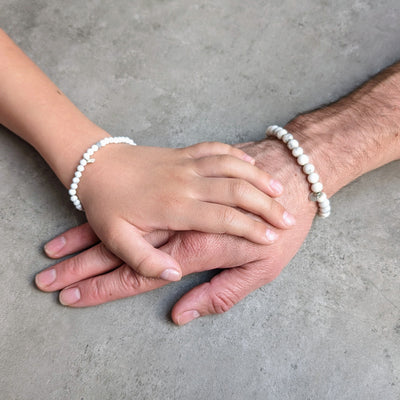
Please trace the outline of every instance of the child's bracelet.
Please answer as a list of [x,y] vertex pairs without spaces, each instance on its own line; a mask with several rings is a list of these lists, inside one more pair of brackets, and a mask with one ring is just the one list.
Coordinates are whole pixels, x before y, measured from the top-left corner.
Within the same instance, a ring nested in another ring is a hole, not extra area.
[[86,165],[90,163],[94,163],[95,159],[91,157],[101,148],[107,145],[112,143],[116,144],[123,143],[131,145],[136,145],[136,143],[131,139],[127,137],[106,137],[90,147],[83,155],[83,157],[80,161],[78,167],[77,165],[76,171],[69,190],[70,199],[71,201],[79,211],[83,211],[82,205],[77,195],[78,185],[82,176],[82,174],[85,169]]
[[299,146],[299,142],[293,138],[293,135],[289,133],[284,129],[276,125],[267,127],[266,136],[270,136],[275,137],[285,143],[292,154],[297,159],[297,163],[302,167],[302,171],[307,175],[307,179],[311,186],[310,200],[317,202],[319,210],[318,215],[323,218],[329,217],[331,211],[330,202],[323,190],[323,185],[319,180],[319,176],[315,170],[315,166],[309,162],[309,157],[305,155],[303,149]]

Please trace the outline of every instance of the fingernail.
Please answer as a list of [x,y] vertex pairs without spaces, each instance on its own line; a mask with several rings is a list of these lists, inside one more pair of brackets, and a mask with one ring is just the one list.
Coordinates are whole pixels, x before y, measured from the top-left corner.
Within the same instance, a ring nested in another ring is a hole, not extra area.
[[278,235],[276,233],[269,229],[267,229],[266,232],[266,237],[269,242],[273,242],[277,239]]
[[160,278],[169,281],[179,281],[181,278],[181,274],[177,271],[173,269],[166,269],[161,273]]
[[181,314],[180,315],[177,320],[179,325],[184,325],[195,319],[200,317],[200,313],[198,311],[194,310],[189,310],[191,311],[186,311]]
[[66,306],[71,305],[75,303],[80,300],[81,296],[80,290],[77,288],[70,288],[62,291],[61,292],[59,298],[61,304]]
[[66,240],[64,236],[60,236],[56,238],[45,244],[44,249],[45,253],[50,256],[54,256],[63,248],[66,243]]
[[290,214],[286,211],[285,211],[283,215],[283,219],[284,219],[286,225],[291,226],[295,225],[296,221],[294,216]]
[[278,181],[272,179],[270,182],[270,186],[271,188],[274,192],[275,193],[279,195],[280,194],[283,192],[283,185]]
[[255,159],[252,157],[246,154],[245,154],[243,158],[245,161],[250,163],[254,165],[255,163]]
[[53,283],[56,279],[56,273],[55,269],[51,269],[41,272],[36,275],[35,279],[36,285],[40,288],[46,287]]

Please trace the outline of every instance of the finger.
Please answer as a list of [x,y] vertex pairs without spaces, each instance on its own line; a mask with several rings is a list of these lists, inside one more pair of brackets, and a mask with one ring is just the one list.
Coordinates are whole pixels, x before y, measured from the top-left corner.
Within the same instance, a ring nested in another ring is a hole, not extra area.
[[[262,246],[249,244],[249,243],[230,236],[225,236],[223,241],[219,235],[213,235],[196,232],[192,232],[189,236],[182,233],[175,234],[173,238],[161,249],[182,261],[184,275],[205,270],[226,267],[233,267],[248,260],[248,256],[245,250],[251,247],[254,259],[258,259]],[[100,275],[86,279],[81,279],[71,286],[64,289],[60,294],[60,300],[62,304],[77,307],[83,307],[101,304],[109,301],[132,296],[158,288],[168,283],[163,280],[157,280],[143,277],[125,264],[110,272]],[[219,252],[207,252],[208,249],[218,246]],[[68,269],[68,260],[63,264],[63,268]],[[225,254],[223,264],[219,253]],[[89,258],[96,259],[96,254],[92,254]],[[233,248],[238,251],[238,255],[233,252]],[[92,252],[95,247],[86,251]]]
[[36,286],[43,291],[55,291],[90,277],[104,273],[121,265],[122,261],[118,257],[114,255],[105,247],[103,243],[101,243],[73,257],[59,263],[42,271],[36,275],[35,280]]
[[[239,207],[261,217],[266,221],[278,228],[285,229],[292,227],[295,223],[295,218],[278,202],[268,196],[257,188],[245,181],[239,179],[225,178],[206,178],[199,181],[199,200],[205,202],[216,203],[228,206]],[[197,217],[197,214],[192,217]]]
[[73,253],[80,251],[89,247],[93,245],[99,241],[99,239],[91,228],[88,223],[86,223],[79,226],[70,229],[53,239],[49,242],[45,244],[44,249],[47,256],[51,258],[60,258]]
[[218,142],[204,142],[181,149],[190,156],[194,158],[199,158],[204,157],[221,154],[231,155],[232,156],[245,161],[251,164],[255,165],[255,159],[243,151],[230,145]]
[[137,295],[152,290],[156,289],[167,284],[166,280],[148,278],[138,274],[127,265],[123,264],[122,266],[106,274],[93,277],[79,282],[61,291],[59,297],[61,304],[73,307],[84,307],[98,305],[107,302],[127,297]]
[[182,276],[182,272],[180,267],[176,260],[167,254],[153,247],[138,231],[135,227],[126,221],[121,220],[108,230],[104,238],[105,245],[116,255],[129,265],[137,272],[142,275],[148,277],[164,279],[170,281],[176,281],[180,280]]
[[262,221],[260,221],[234,208],[218,204],[194,201],[195,206],[191,207],[197,211],[187,217],[185,229],[211,233],[220,233],[243,237],[253,242],[266,245],[275,242],[279,235],[272,230]]
[[[166,280],[148,278],[140,275],[127,265],[124,264],[110,272],[79,281],[60,292],[60,302],[64,305],[74,307],[84,307],[97,305],[111,301],[136,295],[156,289],[167,284]],[[185,275],[195,272],[222,267],[220,255],[214,252],[208,254],[206,250],[217,245],[219,246],[219,252],[225,253],[224,262],[226,267],[233,267],[249,258],[244,250],[249,248],[249,244],[233,237],[225,237],[221,241],[221,236],[192,232],[189,239],[185,234],[176,234],[173,240],[163,246],[162,250],[170,253],[182,260]],[[251,244],[255,260],[259,258],[259,251],[263,247]],[[234,254],[233,249],[238,250],[238,254]],[[68,263],[63,265],[67,267]]]
[[212,278],[210,282],[204,283],[196,287],[184,295],[175,305],[172,310],[171,315],[174,322],[179,325],[183,325],[191,321],[196,318],[212,314],[224,313],[253,291],[276,278],[280,271],[275,268],[266,266],[264,261],[255,262],[242,267],[238,267],[231,269],[226,269]]
[[274,179],[268,174],[255,166],[229,155],[219,155],[200,158],[195,160],[196,172],[200,175],[206,177],[222,177],[239,178],[245,180],[267,194],[273,197],[281,195],[283,191],[283,187],[281,183]]
[[[59,258],[79,252],[88,248],[99,242],[98,238],[88,223],[86,223],[73,228],[72,228],[53,239],[44,245],[44,250],[47,256],[51,258]],[[163,246],[168,240],[174,233],[173,231],[161,230],[156,230],[144,236],[147,241],[155,247]]]

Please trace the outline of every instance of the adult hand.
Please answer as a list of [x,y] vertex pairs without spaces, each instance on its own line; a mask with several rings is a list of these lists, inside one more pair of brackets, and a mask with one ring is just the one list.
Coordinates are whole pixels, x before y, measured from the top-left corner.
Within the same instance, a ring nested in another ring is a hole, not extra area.
[[[257,164],[260,168],[273,174],[276,178],[285,183],[285,191],[280,200],[296,218],[297,224],[292,230],[279,230],[279,238],[274,244],[267,246],[252,243],[244,239],[226,235],[207,234],[195,232],[177,233],[158,232],[148,237],[149,242],[172,256],[181,264],[183,275],[206,270],[223,269],[208,282],[192,289],[179,300],[172,310],[172,320],[178,324],[184,324],[197,317],[209,314],[225,312],[249,293],[274,279],[295,254],[307,235],[316,211],[316,205],[308,200],[309,189],[305,179],[295,161],[281,143],[273,140],[267,140],[262,142],[241,144],[239,147],[257,160]],[[63,304],[75,307],[90,306],[152,290],[166,284],[164,280],[147,278],[138,274],[109,251],[101,243],[38,274],[36,280],[38,287],[45,291],[61,290],[60,300]],[[46,246],[46,253],[53,258],[59,258],[91,246],[98,240],[89,226],[86,224],[63,233],[62,238],[56,238]]]

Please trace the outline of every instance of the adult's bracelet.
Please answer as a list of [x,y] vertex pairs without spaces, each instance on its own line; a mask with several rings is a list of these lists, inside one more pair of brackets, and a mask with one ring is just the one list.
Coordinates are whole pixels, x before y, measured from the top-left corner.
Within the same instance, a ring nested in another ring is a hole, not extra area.
[[331,212],[330,202],[325,192],[323,192],[323,185],[320,181],[319,174],[316,172],[315,167],[310,161],[309,157],[304,152],[303,148],[300,146],[298,141],[285,129],[276,125],[272,125],[267,128],[266,135],[268,137],[274,137],[286,144],[292,155],[296,158],[297,162],[302,169],[303,173],[307,176],[307,180],[311,186],[311,192],[309,198],[312,201],[316,202],[318,205],[318,215],[323,218],[327,218]]
[[117,144],[124,143],[130,145],[137,145],[134,141],[128,137],[106,137],[93,145],[87,149],[79,163],[77,167],[69,190],[70,199],[78,211],[83,211],[83,208],[78,196],[77,192],[79,183],[86,166],[91,163],[95,162],[93,155],[100,149],[105,146],[109,144]]

